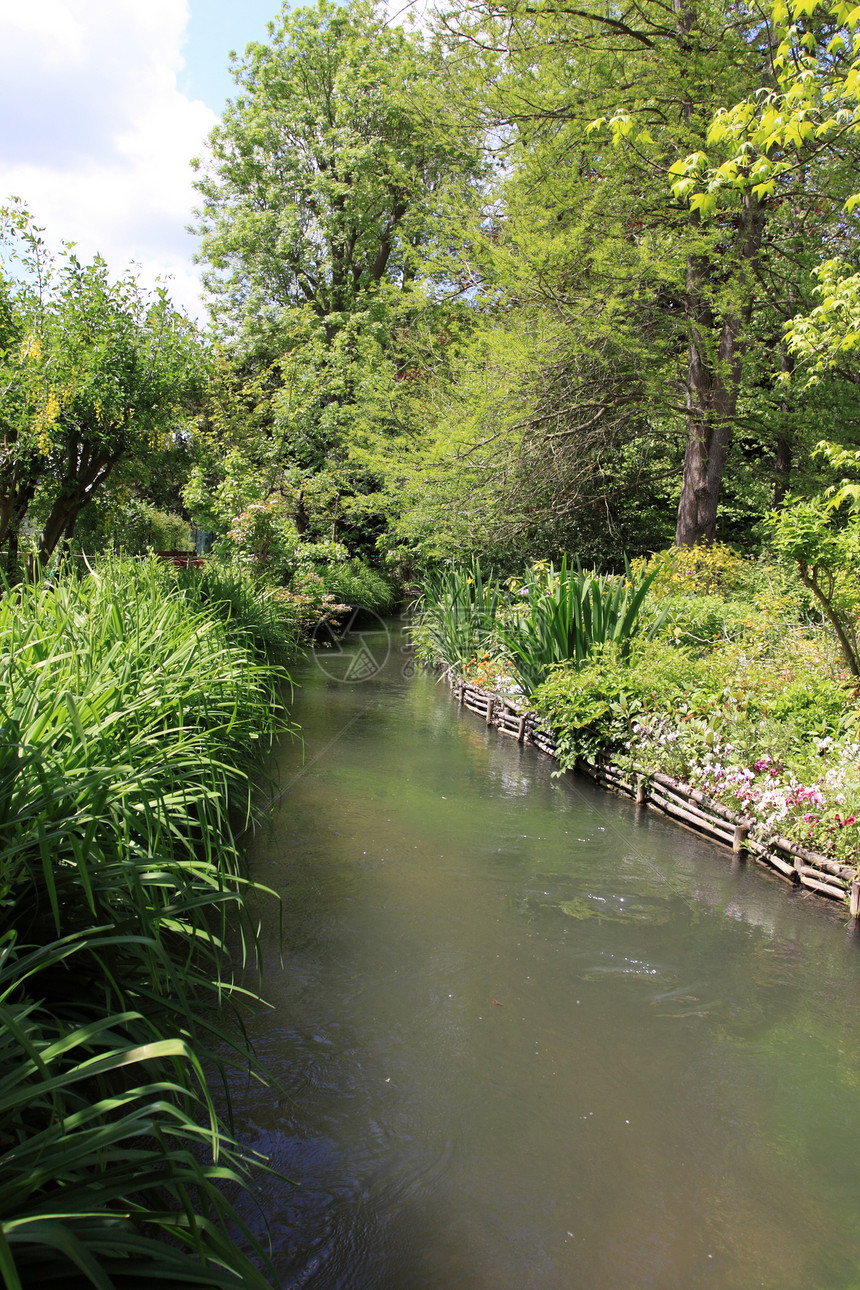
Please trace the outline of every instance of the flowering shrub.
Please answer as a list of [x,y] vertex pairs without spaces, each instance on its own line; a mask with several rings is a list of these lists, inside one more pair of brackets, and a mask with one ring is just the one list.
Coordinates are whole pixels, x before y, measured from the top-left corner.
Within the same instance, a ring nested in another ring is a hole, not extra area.
[[804,759],[805,765],[788,766],[765,753],[753,761],[747,750],[732,743],[702,740],[702,732],[675,727],[663,717],[649,723],[635,722],[621,759],[651,769],[661,769],[698,788],[733,811],[756,822],[767,836],[784,836],[852,866],[860,864],[857,822],[860,811],[860,743],[826,737],[813,744],[819,766],[812,765],[810,756]]
[[474,655],[462,665],[460,671],[463,679],[485,689],[501,694],[512,695],[520,691],[503,657],[485,652],[479,655]]
[[438,575],[425,594],[422,619],[414,635],[421,656],[459,666],[464,676],[485,688],[511,694],[511,673],[516,673],[527,693],[538,680],[528,703],[556,734],[560,766],[608,752],[621,765],[663,771],[699,788],[772,835],[783,835],[853,865],[859,862],[857,829],[860,816],[860,711],[825,624],[790,563],[767,558],[747,562],[723,546],[687,550],[673,550],[631,565],[627,580],[616,579],[629,592],[647,583],[641,609],[642,628],[622,641],[611,633],[590,633],[587,648],[580,648],[568,626],[580,624],[584,614],[553,614],[562,577],[549,565],[532,564],[524,578],[492,585],[491,614],[482,609],[490,600],[475,568]]
[[698,788],[739,814],[755,820],[768,834],[784,836],[850,864],[858,864],[857,820],[860,816],[860,743],[853,732],[854,702],[851,691],[828,673],[828,660],[821,652],[821,639],[798,632],[786,637],[780,656],[729,642],[720,650],[699,658],[690,650],[663,642],[639,642],[627,665],[611,650],[605,650],[577,670],[559,668],[534,696],[534,708],[558,734],[561,765],[570,767],[578,757],[608,752],[619,765],[667,773]]
[[[294,624],[299,633],[304,634],[323,622],[334,623],[350,612],[350,606],[338,602],[334,594],[326,593],[322,580],[315,575],[307,575],[304,581],[304,589],[298,590],[283,587],[274,589],[273,595],[280,608]],[[310,579],[314,579],[317,585],[310,584]]]
[[680,594],[707,596],[725,596],[740,589],[748,580],[748,562],[736,554],[725,544],[716,542],[691,548],[671,547],[654,555],[648,560],[633,561],[632,572],[640,576],[647,571],[655,574],[652,590],[655,597]]
[[298,534],[293,522],[285,513],[282,503],[257,501],[251,504],[233,519],[232,527],[219,545],[219,554],[231,554],[251,567],[258,576],[266,575],[278,580],[289,571],[298,541]]

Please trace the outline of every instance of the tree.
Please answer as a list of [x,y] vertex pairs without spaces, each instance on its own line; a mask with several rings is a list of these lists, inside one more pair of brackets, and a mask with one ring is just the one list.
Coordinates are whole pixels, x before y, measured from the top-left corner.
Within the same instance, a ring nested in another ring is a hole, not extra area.
[[296,521],[302,532],[314,524],[337,525],[354,498],[373,492],[377,482],[350,454],[358,433],[396,431],[399,384],[410,363],[408,336],[421,315],[438,308],[432,283],[445,283],[443,293],[458,290],[450,254],[459,213],[471,201],[483,171],[479,142],[448,105],[452,79],[439,46],[388,24],[387,15],[367,0],[352,0],[344,6],[322,0],[313,8],[284,12],[269,28],[269,44],[252,44],[233,71],[239,92],[210,138],[210,158],[198,164],[200,257],[207,265],[214,320],[244,379],[253,382],[263,370],[277,371],[280,386],[273,394],[273,434],[282,467],[296,484]]
[[241,324],[250,338],[268,326],[277,329],[285,314],[307,307],[329,342],[362,301],[386,283],[407,291],[424,271],[440,210],[479,168],[479,151],[441,100],[446,74],[440,50],[394,26],[367,0],[353,0],[344,6],[321,0],[314,9],[284,10],[277,24],[269,24],[270,44],[252,44],[233,72],[240,92],[210,137],[210,160],[199,164],[201,259],[212,266],[206,278],[217,314],[231,332]]
[[751,199],[777,208],[796,199],[799,188],[812,198],[816,224],[827,229],[812,271],[817,280],[815,294],[819,302],[803,311],[791,310],[785,319],[785,340],[790,351],[818,376],[860,345],[860,275],[857,271],[857,169],[860,156],[860,10],[842,0],[769,0],[761,13],[771,59],[756,89],[742,100],[722,107],[712,117],[703,148],[675,161],[673,191],[709,217]]
[[0,544],[7,544],[6,574],[15,576],[20,526],[35,493],[58,406],[48,381],[42,324],[51,262],[38,231],[19,202],[0,210],[0,432],[2,436],[2,455],[0,459]]
[[[714,114],[760,85],[771,64],[769,33],[757,10],[712,0],[666,6],[649,0],[623,12],[553,0],[525,4],[475,2],[446,20],[459,48],[472,47],[485,70],[489,108],[508,145],[508,167],[486,253],[493,270],[517,305],[551,311],[567,328],[567,355],[560,346],[552,361],[567,379],[555,382],[556,406],[536,409],[534,438],[541,440],[538,416],[566,439],[570,452],[625,419],[661,463],[672,458],[671,442],[684,445],[675,539],[681,546],[714,539],[727,457],[736,434],[758,420],[761,382],[780,377],[782,324],[810,288],[816,255],[830,233],[814,218],[815,194],[794,186],[791,203],[775,203],[765,192],[740,191],[729,209],[689,203],[686,193],[670,191],[669,180],[678,157],[702,153]],[[605,398],[596,397],[592,375],[609,357],[610,371],[630,373],[630,380],[606,383]],[[562,441],[542,436],[549,452]],[[773,444],[774,474],[780,452]]]
[[205,365],[200,341],[193,324],[173,309],[164,290],[147,294],[131,275],[112,282],[103,259],[83,266],[69,249],[56,262],[46,255],[38,233],[19,210],[16,230],[25,247],[18,278],[4,272],[1,316],[4,373],[0,409],[5,440],[0,472],[0,540],[14,538],[17,524],[29,507],[39,512],[42,520],[34,567],[44,567],[62,539],[71,539],[79,514],[122,462],[141,456],[183,427],[202,388]]

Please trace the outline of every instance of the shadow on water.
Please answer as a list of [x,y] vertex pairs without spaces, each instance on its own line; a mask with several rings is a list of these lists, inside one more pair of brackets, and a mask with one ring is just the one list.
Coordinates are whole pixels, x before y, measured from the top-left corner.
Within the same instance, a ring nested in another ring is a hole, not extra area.
[[305,730],[305,750],[285,744],[278,761],[280,800],[252,846],[252,873],[284,898],[285,949],[281,959],[275,918],[263,919],[266,992],[273,1008],[253,1026],[258,1052],[287,1092],[235,1089],[241,1134],[298,1185],[267,1181],[262,1195],[281,1286],[329,1290],[625,1290],[629,1287],[800,1290],[847,1290],[860,1284],[852,1234],[860,1217],[860,991],[857,937],[838,909],[805,899],[753,866],[734,868],[725,851],[570,776],[555,779],[550,761],[488,730],[427,676],[405,677],[397,640],[383,671],[357,684],[341,683],[307,662],[293,713]]

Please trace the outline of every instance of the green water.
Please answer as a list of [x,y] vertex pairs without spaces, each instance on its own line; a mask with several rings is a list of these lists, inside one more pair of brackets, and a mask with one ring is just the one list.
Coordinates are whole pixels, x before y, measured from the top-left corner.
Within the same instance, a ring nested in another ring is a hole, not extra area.
[[396,641],[387,667],[360,685],[328,679],[312,660],[303,666],[293,712],[305,731],[305,747],[284,746],[278,764],[279,803],[251,849],[253,876],[280,891],[284,904],[284,953],[271,910],[264,921],[266,992],[273,1009],[253,1026],[258,1049],[287,1092],[237,1090],[239,1132],[299,1185],[264,1182],[263,1197],[281,1286],[331,1290],[669,1290],[708,1287],[714,1290],[843,1290],[860,1284],[860,942],[839,908],[795,892],[753,864],[733,866],[728,852],[575,778],[552,779],[552,763],[460,710],[431,676],[405,677]]

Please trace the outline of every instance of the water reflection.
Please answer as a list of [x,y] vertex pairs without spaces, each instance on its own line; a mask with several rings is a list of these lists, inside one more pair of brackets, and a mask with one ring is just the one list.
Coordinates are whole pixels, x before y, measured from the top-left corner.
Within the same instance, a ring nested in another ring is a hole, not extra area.
[[282,963],[273,918],[264,929],[268,996],[275,1007],[257,1026],[257,1046],[288,1094],[237,1090],[247,1137],[299,1186],[270,1182],[264,1196],[282,1286],[324,1290],[625,1290],[629,1286],[847,1290],[859,1280],[851,1234],[857,1220],[860,1147],[860,1031],[856,940],[843,932],[840,911],[799,899],[755,867],[733,868],[725,851],[580,781],[552,778],[552,763],[489,730],[421,676],[404,682],[396,650],[387,675],[366,686],[337,686],[308,671],[297,711],[307,738],[304,770],[296,747],[284,748],[279,778],[290,788],[253,848],[254,874],[283,893],[286,949]]

